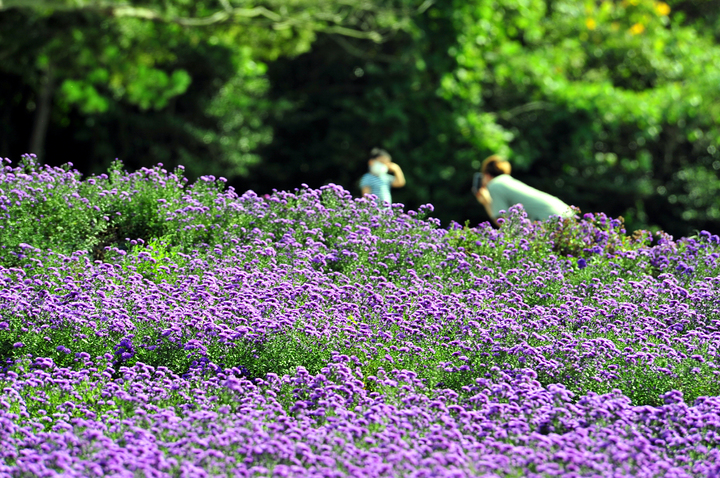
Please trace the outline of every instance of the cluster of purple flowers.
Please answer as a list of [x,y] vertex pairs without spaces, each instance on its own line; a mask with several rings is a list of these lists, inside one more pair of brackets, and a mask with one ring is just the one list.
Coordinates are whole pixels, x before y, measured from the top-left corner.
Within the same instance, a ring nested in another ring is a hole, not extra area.
[[3,466],[0,471],[9,475],[62,476],[427,476],[719,476],[720,400],[716,397],[703,398],[690,408],[676,391],[664,395],[665,404],[657,407],[634,407],[618,390],[606,395],[589,394],[578,398],[561,385],[540,386],[531,370],[499,375],[492,380],[477,379],[467,400],[450,389],[430,389],[409,370],[394,370],[367,377],[345,357],[335,355],[329,365],[314,375],[299,367],[293,375],[268,374],[265,379],[247,380],[235,370],[222,371],[210,377],[194,376],[182,378],[163,367],[155,368],[140,364],[120,369],[121,377],[111,381],[107,362],[86,359],[77,370],[56,367],[41,359],[6,375],[6,392],[0,411]]
[[[0,175],[0,200],[7,204],[0,228],[21,232],[27,214],[56,214],[44,204],[52,190],[75,191],[66,223],[92,219],[76,205],[109,217],[99,237],[90,226],[79,227],[86,248],[71,253],[64,247],[44,247],[48,236],[41,229],[18,245],[0,231],[1,245],[14,251],[0,267],[0,476],[653,476],[720,477],[720,238],[707,232],[677,241],[666,235],[625,237],[621,222],[601,215],[579,216],[566,222],[530,223],[519,208],[512,208],[499,230],[485,225],[444,229],[423,210],[404,212],[400,204],[385,210],[336,186],[275,193],[268,198],[223,188],[220,180],[205,177],[191,186],[159,168],[86,179],[63,169],[18,170],[9,166]],[[145,237],[124,236],[97,252],[97,238],[129,223]],[[132,223],[111,218],[118,197]],[[106,198],[97,212],[87,196]]]

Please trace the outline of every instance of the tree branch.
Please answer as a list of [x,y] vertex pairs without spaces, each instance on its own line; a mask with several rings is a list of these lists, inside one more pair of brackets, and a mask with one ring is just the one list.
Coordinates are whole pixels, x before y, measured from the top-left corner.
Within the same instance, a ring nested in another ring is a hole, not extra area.
[[435,2],[435,0],[426,0],[418,7],[417,11],[418,15],[423,13],[432,6]]
[[232,11],[232,7],[229,2],[228,0],[219,0],[222,6],[225,11],[230,12]]
[[507,111],[500,112],[499,115],[503,120],[509,120],[518,115],[532,111],[538,110],[549,109],[553,108],[555,105],[551,103],[542,101],[536,101],[524,104],[511,109]]
[[[103,8],[100,3],[96,9],[108,11],[112,17],[130,17],[179,24],[185,26],[207,26],[228,21],[231,17],[248,18],[263,17],[275,22],[280,22],[283,17],[263,7],[257,7],[249,9],[239,8],[232,8],[227,1],[223,1],[223,7],[231,7],[225,10],[216,12],[211,15],[203,17],[180,17],[164,15],[157,11],[149,8],[128,6],[110,7]],[[86,7],[83,9],[92,9]]]
[[54,75],[52,65],[49,65],[46,70],[42,79],[40,91],[37,97],[35,114],[29,148],[29,152],[35,154],[42,162],[44,154],[44,148],[49,122],[50,115],[52,108],[52,102],[54,90]]
[[345,36],[361,39],[369,39],[379,44],[382,40],[382,35],[379,33],[374,31],[366,32],[361,31],[339,26],[332,26],[322,29],[323,32],[328,33],[333,33]]
[[348,53],[356,57],[366,60],[381,61],[381,62],[390,63],[398,61],[398,58],[388,55],[380,53],[369,55],[364,51],[356,47],[344,38],[340,36],[331,35],[330,38],[334,41]]
[[[128,17],[168,23],[174,23],[185,26],[206,26],[244,19],[263,18],[273,22],[276,28],[284,28],[295,25],[308,25],[307,20],[300,21],[291,17],[287,18],[262,6],[251,8],[233,8],[228,0],[218,0],[224,9],[203,17],[186,17],[170,15],[153,8],[104,1],[84,2],[77,4],[54,0],[0,0],[0,11],[12,8],[66,11],[95,11],[117,18]],[[383,35],[376,31],[364,31],[335,24],[317,28],[317,30],[353,38],[366,39],[381,43]]]

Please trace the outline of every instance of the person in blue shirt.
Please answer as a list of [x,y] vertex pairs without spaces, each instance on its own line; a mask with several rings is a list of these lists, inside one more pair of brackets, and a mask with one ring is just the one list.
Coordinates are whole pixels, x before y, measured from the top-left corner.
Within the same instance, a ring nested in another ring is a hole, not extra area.
[[479,203],[485,207],[487,213],[495,224],[501,211],[506,211],[515,204],[521,204],[530,220],[536,220],[543,221],[552,216],[560,216],[567,217],[573,214],[569,206],[558,198],[534,188],[510,176],[511,170],[511,164],[496,154],[485,159],[482,165],[482,187],[474,194]]
[[378,148],[373,148],[368,162],[369,172],[363,175],[360,181],[360,187],[363,196],[370,194],[376,195],[377,205],[383,206],[386,202],[388,208],[392,203],[390,188],[399,188],[405,186],[406,182],[403,172],[399,165],[393,163],[390,154],[385,150]]

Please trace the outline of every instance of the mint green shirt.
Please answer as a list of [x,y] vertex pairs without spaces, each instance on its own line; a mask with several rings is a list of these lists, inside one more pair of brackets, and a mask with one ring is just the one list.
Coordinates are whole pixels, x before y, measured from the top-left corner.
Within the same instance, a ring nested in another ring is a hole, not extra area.
[[498,217],[501,210],[507,211],[512,205],[521,204],[526,212],[530,220],[545,220],[554,215],[567,217],[572,214],[568,205],[558,198],[534,188],[506,174],[503,174],[495,177],[486,185],[492,200],[491,207],[494,218]]

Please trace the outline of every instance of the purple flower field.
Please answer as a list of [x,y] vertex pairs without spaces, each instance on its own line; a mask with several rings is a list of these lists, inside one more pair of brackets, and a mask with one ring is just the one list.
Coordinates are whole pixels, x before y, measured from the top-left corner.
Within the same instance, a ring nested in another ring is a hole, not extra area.
[[0,477],[390,476],[585,477],[720,477],[720,237],[704,231],[689,239],[639,232],[627,237],[621,221],[598,214],[531,224],[519,207],[509,211],[499,230],[489,226],[441,228],[430,206],[406,213],[400,204],[385,211],[337,186],[274,193],[268,199],[226,188],[222,178],[204,177],[189,186],[180,173],[157,167],[127,174],[118,164],[107,174],[86,178],[69,168],[38,167],[28,156],[19,167],[6,162],[0,180]]

